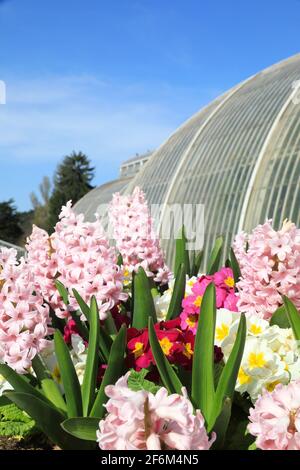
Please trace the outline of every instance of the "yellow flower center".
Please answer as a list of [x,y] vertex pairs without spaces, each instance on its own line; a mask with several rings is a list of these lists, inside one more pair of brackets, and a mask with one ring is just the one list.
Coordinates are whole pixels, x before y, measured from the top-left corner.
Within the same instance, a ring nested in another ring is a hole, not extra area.
[[56,364],[51,375],[52,375],[53,379],[58,383],[61,383],[61,376],[59,368],[57,364]]
[[238,374],[238,380],[240,383],[242,385],[250,383],[252,380],[251,376],[246,373],[242,367],[241,367]]
[[169,355],[170,353],[171,347],[172,349],[173,343],[166,337],[165,337],[159,341],[160,344],[163,351],[165,355]]
[[135,345],[135,349],[133,351],[135,358],[136,359],[141,356],[144,352],[144,344],[141,342],[136,342]]
[[197,296],[197,297],[194,302],[193,302],[196,307],[200,307],[202,302],[202,296],[198,295],[200,296]]
[[217,327],[216,330],[216,338],[218,341],[222,341],[224,338],[228,336],[229,330],[229,326],[223,323],[222,322],[221,326]]
[[280,381],[276,380],[277,381],[272,381],[274,382],[269,383],[266,385],[266,389],[270,392],[272,392],[274,389],[276,385],[280,383]]
[[235,283],[234,284],[234,279],[230,276],[228,276],[225,280],[224,282],[227,286],[231,288],[234,287]]
[[249,354],[248,359],[249,365],[251,369],[256,368],[263,368],[266,363],[263,352],[257,353],[252,352],[252,353]]
[[256,335],[261,333],[262,331],[262,330],[261,326],[255,325],[256,324],[251,324],[251,325],[249,329],[252,334]]
[[198,320],[198,315],[192,315],[194,314],[190,315],[189,315],[186,320],[187,325],[191,328],[195,327],[196,324]]
[[184,348],[183,353],[189,360],[193,354],[193,351],[191,347],[191,343],[186,343],[185,345],[184,343]]

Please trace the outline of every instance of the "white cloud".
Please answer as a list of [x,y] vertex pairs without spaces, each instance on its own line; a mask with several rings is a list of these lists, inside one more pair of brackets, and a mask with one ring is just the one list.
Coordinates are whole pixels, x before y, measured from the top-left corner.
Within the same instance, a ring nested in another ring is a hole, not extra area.
[[141,152],[159,144],[176,128],[180,121],[179,115],[161,95],[148,97],[146,86],[140,85],[120,86],[88,76],[72,77],[47,78],[43,80],[7,81],[7,104],[0,108],[0,160],[10,158],[17,161],[50,160],[58,160],[63,155],[74,149],[82,149],[96,162],[121,161],[137,151]]

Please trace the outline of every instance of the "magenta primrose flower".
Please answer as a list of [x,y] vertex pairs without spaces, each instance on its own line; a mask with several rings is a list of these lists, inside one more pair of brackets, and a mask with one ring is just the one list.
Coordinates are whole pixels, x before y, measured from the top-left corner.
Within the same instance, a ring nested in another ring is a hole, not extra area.
[[190,330],[196,335],[199,313],[201,313],[201,306],[204,293],[208,285],[212,282],[214,282],[216,289],[216,308],[225,308],[231,311],[238,311],[237,306],[238,298],[234,290],[234,280],[231,268],[222,268],[221,270],[213,275],[199,277],[192,287],[192,294],[185,297],[182,302],[183,310],[180,316],[181,322],[181,328],[184,330]]

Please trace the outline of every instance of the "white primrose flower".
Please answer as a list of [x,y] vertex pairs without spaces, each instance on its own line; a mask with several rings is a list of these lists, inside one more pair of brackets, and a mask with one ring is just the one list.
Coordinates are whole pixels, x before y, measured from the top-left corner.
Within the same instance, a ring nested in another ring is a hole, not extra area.
[[86,365],[87,356],[86,347],[83,340],[82,339],[79,335],[71,335],[71,342],[72,346],[71,355],[78,378],[80,384],[82,384]]
[[249,336],[253,336],[257,337],[262,335],[267,331],[270,329],[269,324],[269,322],[255,315],[251,315],[247,317],[247,333]]
[[236,390],[241,393],[247,392],[254,401],[264,389],[271,391],[279,383],[283,383],[285,384],[289,382],[289,374],[287,370],[285,362],[281,360],[279,354],[273,352],[266,339],[256,338],[249,335],[246,340],[245,348],[239,373],[236,386]]
[[235,340],[240,318],[240,313],[230,311],[224,308],[222,308],[217,310],[216,320],[215,337],[215,344],[220,347],[221,347],[225,358],[227,360],[233,346]]

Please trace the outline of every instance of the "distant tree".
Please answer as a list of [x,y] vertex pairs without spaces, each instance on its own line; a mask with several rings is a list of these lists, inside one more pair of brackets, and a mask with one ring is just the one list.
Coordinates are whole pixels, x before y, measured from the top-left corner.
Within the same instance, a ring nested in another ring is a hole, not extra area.
[[12,243],[17,243],[19,239],[23,233],[21,226],[20,216],[16,209],[13,199],[10,199],[7,201],[0,202],[0,239]]
[[32,225],[34,222],[34,211],[32,210],[31,210],[23,212],[19,212],[20,221],[20,225],[22,229],[23,233],[21,237],[17,240],[17,245],[21,246],[25,246],[27,239],[27,238],[32,232]]
[[51,183],[49,177],[45,176],[39,186],[39,190],[41,198],[41,202],[37,195],[33,191],[30,195],[31,202],[34,210],[33,223],[39,227],[48,230],[49,207],[49,203],[51,195]]
[[54,178],[54,189],[49,201],[49,206],[48,229],[51,231],[56,223],[62,206],[66,204],[70,200],[72,200],[73,205],[94,187],[91,184],[92,180],[94,177],[94,169],[91,165],[87,156],[81,152],[72,152],[71,155],[65,157],[57,169]]

